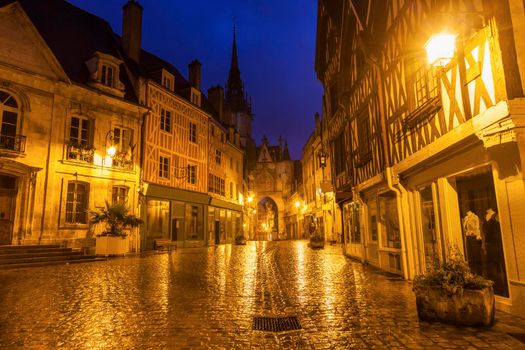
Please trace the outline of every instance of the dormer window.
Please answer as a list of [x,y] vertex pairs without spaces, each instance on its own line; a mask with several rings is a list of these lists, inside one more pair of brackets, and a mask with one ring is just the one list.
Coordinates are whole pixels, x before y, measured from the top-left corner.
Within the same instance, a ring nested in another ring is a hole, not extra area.
[[201,92],[196,89],[192,87],[190,93],[190,102],[195,105],[199,107],[201,106]]
[[161,85],[168,89],[172,91],[174,90],[174,77],[172,74],[167,71],[163,69],[162,71],[161,80]]
[[120,66],[123,62],[123,61],[113,56],[99,52],[95,52],[93,57],[85,63],[90,73],[90,79],[89,84],[98,89],[119,97],[124,97],[124,85],[120,80]]
[[115,70],[114,68],[106,64],[102,64],[101,67],[101,75],[100,82],[105,85],[109,87],[114,87],[113,85],[115,80],[114,78]]

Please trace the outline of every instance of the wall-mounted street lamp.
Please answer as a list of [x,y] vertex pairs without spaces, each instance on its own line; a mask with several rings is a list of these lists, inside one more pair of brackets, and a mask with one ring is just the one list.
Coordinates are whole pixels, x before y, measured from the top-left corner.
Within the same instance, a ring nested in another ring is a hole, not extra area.
[[429,64],[436,67],[444,67],[451,61],[454,56],[455,50],[456,35],[448,33],[441,33],[433,35],[426,43],[425,48]]
[[327,157],[325,152],[323,151],[325,150],[321,150],[318,155],[319,159],[319,163],[321,168],[325,168],[326,167]]
[[106,153],[109,157],[113,158],[115,156],[116,152],[116,148],[114,145],[114,134],[113,130],[109,130],[105,138],[106,149]]
[[294,204],[297,209],[299,208],[301,204],[300,201],[295,201],[295,203]]

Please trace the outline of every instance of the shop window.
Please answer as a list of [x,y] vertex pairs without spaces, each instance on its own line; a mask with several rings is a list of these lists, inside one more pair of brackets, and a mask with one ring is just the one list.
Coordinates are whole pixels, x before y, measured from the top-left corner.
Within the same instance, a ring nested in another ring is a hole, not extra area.
[[191,240],[203,240],[203,218],[202,207],[197,206],[193,205],[186,205],[186,239]]
[[381,193],[378,197],[379,203],[379,217],[381,232],[382,246],[385,248],[390,248],[401,249],[401,242],[399,221],[397,208],[396,197],[394,192]]
[[169,238],[170,236],[169,230],[170,210],[170,202],[166,201],[154,200],[147,200],[147,217],[146,221],[147,229],[147,233],[149,238]]
[[113,186],[112,189],[112,203],[115,204],[120,204],[127,205],[128,201],[128,199],[129,187],[125,186]]
[[423,238],[425,261],[427,270],[429,268],[439,261],[438,240],[436,222],[434,201],[433,199],[432,186],[427,186],[419,190],[420,199],[421,221],[421,227]]
[[495,294],[505,297],[509,297],[501,231],[499,220],[499,210],[497,204],[491,168],[487,167],[455,178],[462,228],[465,255],[471,270],[477,274],[493,281]]
[[360,218],[360,207],[357,203],[353,202],[346,205],[346,221],[348,224],[346,228],[347,234],[347,243],[352,243],[357,244],[361,243]]
[[73,181],[69,181],[67,187],[66,208],[65,219],[65,223],[70,224],[87,224],[88,199],[89,191],[89,184],[83,182]]
[[160,129],[163,131],[170,133],[171,131],[171,122],[172,120],[171,115],[171,111],[161,108],[160,119]]

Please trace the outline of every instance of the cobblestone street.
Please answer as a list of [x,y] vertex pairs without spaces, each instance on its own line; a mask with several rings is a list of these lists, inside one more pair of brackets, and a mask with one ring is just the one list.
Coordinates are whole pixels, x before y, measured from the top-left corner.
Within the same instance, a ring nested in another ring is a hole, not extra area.
[[[175,252],[114,259],[103,262],[0,272],[0,348],[5,349],[215,349],[335,349],[355,348],[360,349],[460,349],[479,348],[502,349],[524,349],[524,345],[507,334],[525,332],[525,321],[497,311],[495,326],[489,329],[460,328],[418,321],[410,284],[385,275],[342,256],[339,247],[327,247],[323,250],[310,250],[304,241],[290,242],[249,242],[247,246],[225,246],[179,250]],[[302,326],[302,330],[280,333],[252,331],[253,316],[297,316]]]

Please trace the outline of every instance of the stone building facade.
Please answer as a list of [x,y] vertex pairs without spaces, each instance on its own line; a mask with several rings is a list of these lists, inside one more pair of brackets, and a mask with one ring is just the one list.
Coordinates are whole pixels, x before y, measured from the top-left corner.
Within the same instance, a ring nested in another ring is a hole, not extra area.
[[263,137],[261,145],[257,149],[257,160],[254,168],[250,171],[249,182],[248,195],[253,196],[256,212],[253,219],[249,234],[249,239],[266,240],[285,239],[293,234],[290,232],[286,232],[286,223],[285,218],[286,208],[286,204],[296,191],[296,184],[294,180],[299,176],[295,174],[300,171],[300,167],[297,167],[296,162],[292,161],[288,150],[287,143],[281,139],[278,145],[274,146],[270,145],[267,138]]
[[[105,202],[125,202],[136,213],[138,205],[138,190],[140,186],[140,173],[139,160],[141,120],[147,110],[139,105],[126,71],[120,69],[122,62],[118,49],[111,37],[112,33],[107,23],[66,3],[54,2],[21,1],[0,1],[0,119],[0,244],[33,244],[56,243],[72,246],[80,246],[102,228],[89,225],[89,210],[106,206]],[[57,22],[69,25],[73,20],[76,26],[56,37],[54,29]],[[132,232],[132,248],[137,248],[138,242],[136,232]]]

